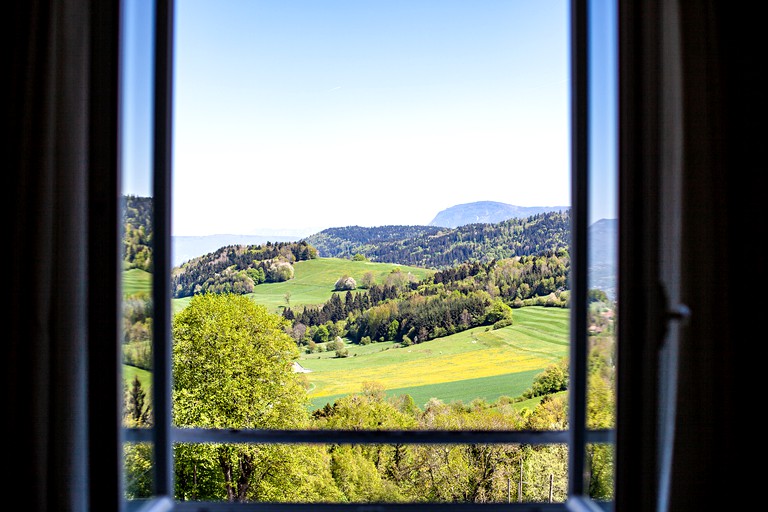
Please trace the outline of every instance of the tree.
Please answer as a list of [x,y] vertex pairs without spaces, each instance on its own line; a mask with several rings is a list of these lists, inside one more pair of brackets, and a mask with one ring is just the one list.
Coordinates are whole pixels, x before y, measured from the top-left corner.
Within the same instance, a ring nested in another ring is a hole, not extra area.
[[125,402],[123,410],[123,422],[125,426],[134,427],[150,426],[152,423],[150,403],[146,403],[146,393],[142,388],[139,378],[135,376],[130,388],[124,385],[124,392]]
[[395,340],[397,336],[399,328],[399,324],[398,320],[394,319],[390,322],[390,323],[387,329],[387,339],[390,340]]
[[266,277],[268,282],[282,282],[290,280],[294,277],[294,268],[289,262],[277,260],[272,262],[267,270]]
[[366,271],[363,275],[361,281],[361,286],[364,288],[369,288],[375,284],[375,277],[372,271]]
[[569,375],[568,368],[568,360],[564,359],[558,364],[549,365],[546,369],[535,377],[531,388],[528,394],[531,397],[535,397],[555,393],[561,391],[566,390],[568,386]]
[[[173,318],[173,421],[178,427],[277,429],[305,427],[308,420],[306,392],[298,374],[293,373],[291,363],[299,356],[296,344],[285,331],[286,321],[244,296],[229,294],[201,294],[193,297],[188,306]],[[176,488],[181,496],[194,494],[201,499],[226,499],[230,501],[246,501],[260,488],[260,479],[270,478],[272,465],[279,464],[284,475],[291,471],[282,462],[285,458],[277,446],[231,445],[179,445],[177,449],[177,475],[184,473],[183,461],[197,460],[201,467],[210,466],[212,460],[216,461],[220,473],[209,477],[221,479],[222,486],[200,486],[192,491]],[[199,495],[205,489],[224,489],[225,496]]]
[[588,303],[592,303],[597,302],[607,303],[608,299],[607,295],[603,290],[597,289],[589,289],[587,295]]
[[512,308],[499,299],[496,299],[493,303],[490,309],[486,315],[486,323],[493,324],[502,321],[511,321],[513,314]]
[[350,276],[345,274],[341,277],[335,282],[334,290],[338,291],[349,290],[354,290],[357,286],[355,279]]

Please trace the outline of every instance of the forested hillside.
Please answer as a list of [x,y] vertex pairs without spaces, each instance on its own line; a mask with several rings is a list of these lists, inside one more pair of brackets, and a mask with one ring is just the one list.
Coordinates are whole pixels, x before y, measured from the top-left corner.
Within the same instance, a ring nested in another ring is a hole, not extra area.
[[132,196],[122,197],[123,226],[124,230],[123,237],[123,259],[124,269],[137,268],[148,271],[152,271],[152,252],[151,247],[153,235],[152,222],[153,205],[152,198]]
[[549,251],[540,255],[506,259],[484,263],[471,262],[438,272],[418,282],[395,278],[384,284],[373,284],[363,289],[335,294],[325,304],[318,306],[306,306],[297,311],[287,306],[282,314],[292,325],[291,333],[297,344],[309,346],[331,340],[338,336],[363,344],[379,341],[394,341],[407,345],[419,343],[483,325],[493,328],[501,328],[511,323],[512,309],[528,305],[540,305],[554,307],[567,307],[569,303],[568,276],[570,259],[567,251],[561,250],[555,253]]
[[254,286],[266,282],[281,282],[293,278],[293,262],[312,259],[317,257],[316,249],[303,242],[293,242],[267,243],[263,245],[239,245],[223,247],[212,253],[195,258],[174,269],[172,273],[171,289],[175,298],[186,297],[205,292],[222,293],[231,292],[239,294],[251,293]]
[[392,226],[363,228],[357,226],[326,229],[304,240],[317,249],[319,256],[348,258],[361,254],[372,261],[394,263],[436,269],[445,269],[469,261],[488,262],[493,260],[552,252],[568,248],[570,243],[570,209],[560,212],[543,213],[520,219],[512,219],[495,224],[471,224],[453,228],[439,228],[431,226]]

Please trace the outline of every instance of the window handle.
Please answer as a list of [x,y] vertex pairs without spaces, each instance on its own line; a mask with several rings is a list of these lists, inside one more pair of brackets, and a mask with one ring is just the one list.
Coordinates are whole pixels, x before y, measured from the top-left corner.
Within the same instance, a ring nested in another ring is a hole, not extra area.
[[684,324],[688,321],[691,316],[691,311],[689,307],[682,303],[672,305],[668,308],[666,312],[666,316],[668,320],[679,321]]
[[661,349],[666,344],[669,325],[672,321],[679,322],[679,326],[684,326],[689,320],[692,314],[691,310],[686,304],[682,303],[671,304],[663,284],[658,283],[656,287],[656,295],[659,300],[656,302],[657,306],[655,318],[659,319],[657,337],[657,349]]

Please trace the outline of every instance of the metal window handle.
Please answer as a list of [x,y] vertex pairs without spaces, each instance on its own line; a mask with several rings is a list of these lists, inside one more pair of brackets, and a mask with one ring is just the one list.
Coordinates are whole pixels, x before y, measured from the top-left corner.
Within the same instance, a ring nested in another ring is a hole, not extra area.
[[689,307],[685,304],[679,303],[680,304],[673,305],[666,311],[666,315],[669,320],[679,321],[684,324],[691,316],[691,311]]

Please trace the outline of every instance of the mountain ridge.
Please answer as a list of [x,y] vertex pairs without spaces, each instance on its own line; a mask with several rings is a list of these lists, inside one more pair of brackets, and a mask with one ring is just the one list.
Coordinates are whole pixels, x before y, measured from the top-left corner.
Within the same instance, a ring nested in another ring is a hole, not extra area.
[[477,201],[452,206],[439,212],[428,225],[433,226],[452,228],[475,223],[493,224],[514,218],[526,218],[536,214],[563,211],[570,209],[570,206],[521,206],[495,201]]

